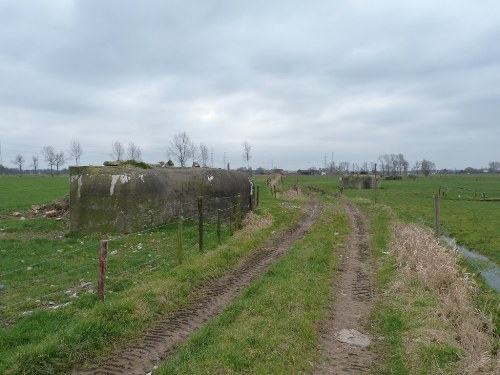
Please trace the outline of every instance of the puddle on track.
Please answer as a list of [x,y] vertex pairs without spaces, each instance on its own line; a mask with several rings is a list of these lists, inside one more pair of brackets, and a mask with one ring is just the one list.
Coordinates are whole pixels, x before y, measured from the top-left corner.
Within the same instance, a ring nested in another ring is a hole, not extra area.
[[469,262],[480,274],[486,283],[488,285],[497,292],[500,293],[500,266],[495,263],[485,256],[472,251],[463,246],[457,244],[455,239],[447,236],[440,237],[445,241],[448,246],[455,250]]

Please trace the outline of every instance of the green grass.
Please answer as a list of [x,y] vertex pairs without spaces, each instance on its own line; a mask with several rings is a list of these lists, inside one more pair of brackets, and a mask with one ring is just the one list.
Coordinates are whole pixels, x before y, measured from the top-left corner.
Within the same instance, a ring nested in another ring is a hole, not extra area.
[[46,176],[0,176],[0,215],[10,214],[15,211],[22,211],[30,209],[32,205],[39,205],[47,203],[53,200],[58,199],[69,193],[69,180],[67,176],[48,177]]
[[[375,372],[378,374],[392,374],[403,375],[410,374],[405,359],[405,346],[403,340],[403,336],[409,325],[399,301],[389,300],[382,298],[377,300],[376,306],[372,313],[373,328],[375,327],[376,334],[384,338],[382,344],[384,355],[384,362],[377,364]],[[354,199],[355,203],[369,215],[372,233],[373,248],[373,252],[378,265],[376,283],[378,292],[380,292],[388,289],[391,282],[395,279],[397,267],[393,259],[387,256],[387,247],[391,238],[391,228],[394,218],[389,211],[379,204],[373,204],[368,199]]]
[[[459,363],[463,355],[461,349],[449,343],[447,337],[453,337],[455,330],[446,319],[442,319],[436,311],[440,302],[436,294],[424,286],[415,274],[411,275],[401,273],[395,260],[387,251],[392,234],[392,225],[396,217],[392,211],[380,204],[374,204],[365,198],[353,200],[370,216],[373,235],[374,252],[377,265],[377,287],[380,296],[373,311],[371,319],[376,334],[385,338],[380,343],[384,358],[373,371],[377,374],[393,374],[398,375],[415,374],[419,375],[440,373],[447,374],[457,373]],[[471,303],[475,304],[479,309],[498,313],[498,296],[494,297],[491,290],[476,297]],[[492,336],[492,339],[498,341],[498,337]],[[394,290],[395,285],[400,285]]]
[[[194,290],[211,278],[220,275],[235,265],[238,259],[267,238],[271,232],[290,225],[299,218],[300,209],[306,201],[295,201],[293,205],[271,198],[269,193],[261,189],[259,213],[275,217],[272,226],[263,230],[246,228],[230,236],[227,228],[223,229],[222,245],[218,246],[214,224],[205,223],[205,251],[200,253],[197,244],[197,223],[184,222],[184,262],[179,266],[177,259],[177,223],[139,233],[111,238],[109,245],[107,290],[105,303],[96,300],[97,262],[100,236],[69,234],[64,235],[64,224],[48,219],[4,220],[0,222],[3,229],[0,239],[0,283],[6,286],[1,293],[2,303],[0,310],[0,373],[13,374],[48,374],[68,372],[75,363],[91,361],[117,344],[127,341],[156,318],[158,314],[178,309],[188,303]],[[82,288],[81,284],[90,282],[92,287]],[[31,206],[26,201],[19,204],[26,207]],[[32,232],[30,222],[36,230]]]
[[[239,259],[261,243],[273,232],[298,220],[301,207],[308,202],[306,198],[290,200],[272,198],[264,179],[257,178],[261,203],[257,210],[260,215],[273,215],[273,225],[263,230],[245,228],[231,236],[225,227],[221,246],[216,243],[215,225],[206,223],[205,252],[197,250],[197,225],[193,222],[184,223],[185,255],[181,266],[177,261],[177,223],[126,236],[118,236],[110,240],[108,265],[109,275],[105,302],[97,301],[95,293],[99,241],[103,237],[67,232],[68,222],[44,218],[12,219],[0,221],[0,283],[6,286],[0,296],[0,374],[48,374],[69,372],[73,365],[87,361],[91,363],[117,345],[124,344],[153,322],[158,315],[180,308],[188,303],[196,288],[233,267]],[[298,373],[311,371],[317,358],[317,326],[325,316],[325,309],[332,304],[328,283],[339,261],[331,252],[345,244],[349,224],[346,216],[339,211],[327,210],[310,233],[241,295],[227,310],[190,338],[161,369],[163,373],[195,373]],[[414,358],[407,358],[405,336],[430,322],[425,319],[434,313],[436,298],[414,281],[409,289],[398,295],[381,299],[374,312],[372,320],[379,329],[387,359],[379,368],[381,374],[431,374],[438,366],[451,372],[460,354],[454,348],[434,343],[413,347]],[[463,238],[483,237],[485,251],[499,241],[492,229],[498,214],[490,211],[499,202],[485,202],[453,197],[450,189],[442,206],[445,228],[461,228]],[[394,207],[399,216],[411,220],[428,221],[432,216],[432,194],[437,185],[444,186],[441,177],[434,176],[413,181],[386,181],[378,199]],[[370,204],[372,191],[346,191],[371,217],[376,258],[380,265],[377,284],[380,291],[386,290],[396,276],[396,264],[385,252],[390,236],[393,217],[384,206]],[[33,183],[30,193],[18,195],[15,205],[1,193],[0,214],[29,208],[61,197],[67,190],[67,179],[60,178],[61,194],[54,187],[44,196],[37,182],[50,183],[59,178],[27,177],[0,177],[0,189],[16,195],[16,182]],[[314,185],[331,193],[337,192],[337,178],[321,177],[285,177],[283,189],[293,184]],[[461,176],[447,180],[447,186],[474,181],[479,185],[493,188],[498,181],[491,176],[477,176]],[[92,291],[80,287],[85,282],[93,282]],[[472,235],[468,232],[478,226],[480,233]],[[431,321],[431,328],[440,328],[437,322]],[[488,219],[491,225],[479,226]],[[454,215],[444,213],[453,209]],[[467,244],[457,235],[459,242]]]
[[[381,180],[382,188],[377,191],[377,202],[385,204],[393,208],[400,218],[405,220],[418,222],[430,227],[434,225],[434,205],[433,194],[446,191],[446,197],[441,196],[440,203],[442,232],[456,239],[458,243],[488,257],[494,262],[500,265],[500,236],[498,236],[498,224],[500,220],[500,174],[482,174],[480,175],[437,175],[426,177],[420,176],[415,180],[406,179],[400,180]],[[292,184],[317,187],[331,194],[338,192],[338,176],[287,176],[284,180],[285,189]],[[344,194],[350,198],[362,197],[374,201],[374,190],[357,190],[345,189]],[[484,200],[480,197],[484,191],[488,198],[497,200]]]
[[295,244],[288,254],[276,263],[261,277],[254,283],[224,312],[191,337],[158,371],[159,374],[214,374],[218,373],[273,374],[291,374],[311,372],[318,357],[317,326],[325,318],[326,310],[332,303],[332,296],[328,285],[335,269],[339,264],[339,258],[334,256],[334,252],[344,246],[349,228],[349,223],[345,213],[332,209],[330,204],[329,209],[323,212],[320,220],[306,236]]

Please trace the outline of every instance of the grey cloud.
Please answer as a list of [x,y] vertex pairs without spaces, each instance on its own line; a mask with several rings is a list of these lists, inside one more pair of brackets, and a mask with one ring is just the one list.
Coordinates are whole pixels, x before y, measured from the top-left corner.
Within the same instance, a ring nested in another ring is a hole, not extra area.
[[[39,143],[58,142],[57,148],[67,148],[72,139],[81,139],[90,163],[97,163],[108,156],[111,141],[142,143],[144,155],[154,160],[164,158],[166,145],[175,132],[186,130],[195,141],[209,143],[220,161],[224,152],[237,164],[241,162],[241,143],[246,139],[254,144],[255,162],[283,161],[298,167],[321,166],[324,153],[336,152],[339,160],[374,161],[380,153],[411,152],[412,157],[434,159],[439,166],[459,166],[470,160],[479,166],[496,157],[494,148],[488,142],[470,141],[485,133],[497,134],[500,60],[500,5],[492,0],[472,4],[466,1],[371,2],[361,1],[260,1],[245,2],[223,1],[87,1],[4,2],[0,6],[0,105],[3,115],[0,125],[3,153],[29,153]],[[477,157],[453,152],[449,142],[460,148],[470,144],[481,149]],[[30,138],[34,124],[47,130],[35,139]],[[440,141],[425,142],[435,132]],[[362,148],[363,156],[351,151]],[[15,132],[9,130],[12,123],[16,124]]]

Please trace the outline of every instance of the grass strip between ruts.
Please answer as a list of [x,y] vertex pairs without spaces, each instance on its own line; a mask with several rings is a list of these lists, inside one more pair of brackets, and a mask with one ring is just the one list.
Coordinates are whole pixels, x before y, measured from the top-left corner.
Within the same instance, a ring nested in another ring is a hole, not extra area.
[[335,253],[345,246],[349,228],[349,220],[345,212],[328,203],[320,218],[307,235],[297,242],[287,254],[271,267],[255,282],[225,311],[196,333],[183,345],[176,352],[156,373],[161,374],[212,374],[216,373],[275,374],[285,374],[309,372],[313,369],[318,358],[318,348],[317,329],[319,324],[326,316],[327,308],[331,308],[332,298],[329,286],[333,275],[340,262]]

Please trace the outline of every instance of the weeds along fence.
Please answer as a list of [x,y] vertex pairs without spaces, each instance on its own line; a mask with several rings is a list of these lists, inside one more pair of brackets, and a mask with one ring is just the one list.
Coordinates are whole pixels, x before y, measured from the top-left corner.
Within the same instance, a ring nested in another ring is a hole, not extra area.
[[167,272],[181,263],[185,259],[215,248],[241,227],[243,212],[253,210],[252,203],[259,204],[255,199],[244,202],[239,195],[219,198],[199,198],[195,201],[175,203],[165,209],[176,209],[178,214],[177,218],[155,227],[149,227],[135,233],[116,235],[105,238],[101,235],[70,233],[65,236],[58,237],[54,234],[45,233],[39,238],[23,238],[16,240],[2,241],[0,251],[8,253],[7,262],[0,267],[0,322],[13,319],[20,314],[28,314],[41,309],[56,309],[72,304],[84,304],[96,299],[97,294],[101,299],[107,294],[120,292],[143,282],[157,272]]

